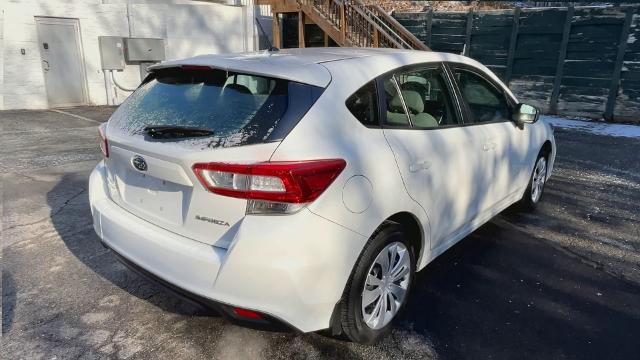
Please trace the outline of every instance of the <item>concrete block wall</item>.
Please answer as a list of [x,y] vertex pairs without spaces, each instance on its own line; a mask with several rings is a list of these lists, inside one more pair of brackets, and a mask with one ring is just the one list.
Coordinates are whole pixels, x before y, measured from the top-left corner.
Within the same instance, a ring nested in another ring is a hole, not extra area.
[[[108,97],[120,103],[130,93],[118,90],[115,95],[101,67],[98,43],[98,36],[129,36],[129,24],[127,16],[127,6],[125,2],[103,3],[99,0],[4,0],[0,6],[0,109],[39,109],[48,108],[46,91],[41,62],[35,17],[43,16],[79,19],[81,45],[84,64],[89,105],[106,105]],[[205,53],[237,52],[252,50],[253,44],[247,33],[245,14],[243,7],[213,3],[189,2],[171,3],[167,1],[134,3],[131,8],[131,36],[163,38],[165,42],[167,59],[183,58]],[[129,87],[135,87],[140,81],[138,65],[128,65],[124,71],[116,73],[118,82]],[[21,49],[25,49],[25,55],[21,55]]]

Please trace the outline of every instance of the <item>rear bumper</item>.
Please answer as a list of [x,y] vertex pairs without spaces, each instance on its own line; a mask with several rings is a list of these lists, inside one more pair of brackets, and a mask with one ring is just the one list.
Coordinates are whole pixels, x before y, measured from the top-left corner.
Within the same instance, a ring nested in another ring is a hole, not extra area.
[[314,331],[328,328],[335,305],[339,300],[355,262],[367,240],[363,236],[305,210],[290,216],[248,216],[243,219],[229,249],[219,248],[180,236],[139,218],[125,210],[109,199],[106,189],[104,164],[100,163],[91,174],[89,186],[90,200],[95,230],[103,243],[132,265],[165,283],[197,297],[214,303],[231,305],[261,312],[281,321],[302,332]]
[[136,264],[126,258],[112,249],[106,244],[102,242],[105,247],[112,251],[118,260],[128,268],[145,278],[161,286],[166,290],[174,295],[194,304],[215,310],[221,315],[233,322],[254,328],[264,330],[281,330],[288,329],[298,331],[299,330],[279,319],[267,316],[260,320],[256,320],[238,317],[233,310],[233,306],[217,302],[190,292],[181,288],[158,277]]

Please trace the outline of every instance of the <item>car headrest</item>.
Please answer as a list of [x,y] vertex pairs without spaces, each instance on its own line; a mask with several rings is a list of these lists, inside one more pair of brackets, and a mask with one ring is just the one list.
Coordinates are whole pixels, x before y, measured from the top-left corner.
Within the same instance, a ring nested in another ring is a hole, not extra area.
[[243,94],[252,94],[249,88],[243,85],[239,84],[229,84],[223,89],[231,89]]
[[474,84],[468,84],[464,86],[463,93],[464,98],[471,104],[484,104],[492,106],[499,106],[500,102],[498,98],[487,90],[486,88],[480,85]]
[[[415,91],[409,90],[402,90],[402,95],[404,99],[406,105],[409,111],[413,114],[418,114],[424,112],[424,103],[419,93]],[[392,110],[397,110],[402,109],[402,102],[398,93],[390,102],[390,106]]]

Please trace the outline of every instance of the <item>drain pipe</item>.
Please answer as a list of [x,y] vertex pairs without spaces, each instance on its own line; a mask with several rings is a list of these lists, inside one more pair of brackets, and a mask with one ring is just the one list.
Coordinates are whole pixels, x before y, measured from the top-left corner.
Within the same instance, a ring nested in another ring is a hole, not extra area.
[[[120,84],[116,78],[114,70],[110,69],[102,69],[105,76],[105,87],[107,98],[107,105],[117,105],[119,101],[118,100],[118,89],[122,91],[129,92],[135,91],[135,88],[129,88]],[[132,0],[126,0],[126,15],[128,31],[128,37],[131,38],[133,33],[133,23],[132,4]]]
[[114,88],[111,84],[109,74],[109,70],[107,70],[103,69],[105,92],[107,105],[115,105],[115,98],[113,94],[112,93],[114,89]]
[[126,12],[128,27],[128,37],[131,38],[132,36],[133,31],[132,30],[132,17],[131,0],[127,0],[126,8]]

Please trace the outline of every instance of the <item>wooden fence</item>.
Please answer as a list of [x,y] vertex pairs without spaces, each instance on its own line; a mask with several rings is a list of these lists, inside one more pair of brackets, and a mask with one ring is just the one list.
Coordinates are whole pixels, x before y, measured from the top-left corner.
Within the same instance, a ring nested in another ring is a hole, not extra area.
[[464,54],[481,62],[491,69],[507,83],[519,99],[537,106],[544,112],[621,121],[640,122],[640,6],[635,5],[615,7],[580,7],[520,9],[492,11],[397,13],[393,14],[397,20],[434,50]]

